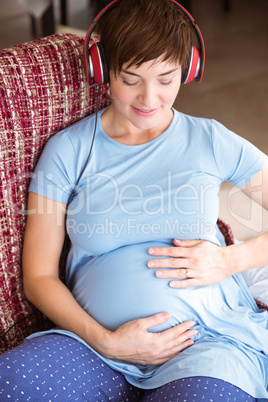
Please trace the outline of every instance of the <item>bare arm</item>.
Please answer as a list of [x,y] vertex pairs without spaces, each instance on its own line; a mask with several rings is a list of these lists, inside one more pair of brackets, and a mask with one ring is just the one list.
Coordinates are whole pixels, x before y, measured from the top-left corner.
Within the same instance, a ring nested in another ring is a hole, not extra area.
[[104,328],[81,308],[65,285],[60,280],[58,274],[58,265],[64,238],[64,223],[65,205],[33,193],[29,193],[28,209],[29,213],[27,221],[23,253],[23,269],[24,287],[26,295],[32,303],[60,327],[75,333],[83,339],[97,351],[106,357],[120,359],[143,364],[160,364],[168,360],[193,343],[190,337],[194,335],[197,331],[188,329],[195,323],[189,321],[160,333],[154,333],[148,332],[148,328],[155,326],[168,321],[170,314],[162,313],[143,319],[132,321],[123,325],[113,332]]
[[[268,264],[268,234],[267,232],[263,234],[237,245],[230,246],[229,250],[233,261],[233,268],[234,272],[241,272],[250,269],[259,267]],[[241,190],[254,201],[260,204],[264,209],[268,210],[268,163],[266,163],[262,170]]]

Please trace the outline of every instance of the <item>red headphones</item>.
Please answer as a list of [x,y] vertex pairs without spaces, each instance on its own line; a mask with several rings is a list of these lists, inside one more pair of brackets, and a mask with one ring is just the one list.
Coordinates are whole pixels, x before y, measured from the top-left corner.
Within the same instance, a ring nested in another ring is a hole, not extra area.
[[[109,4],[96,16],[87,33],[84,44],[84,63],[86,78],[89,83],[92,78],[98,84],[105,84],[109,82],[109,70],[105,59],[104,50],[101,42],[94,42],[90,48],[89,47],[90,39],[97,23],[103,14],[122,0],[114,0]],[[194,28],[198,38],[200,50],[193,44],[192,47],[189,65],[182,75],[182,83],[186,84],[195,79],[197,82],[201,82],[203,76],[205,60],[205,50],[204,41],[200,30],[190,13],[175,0],[168,0],[170,1],[178,6],[189,18]]]

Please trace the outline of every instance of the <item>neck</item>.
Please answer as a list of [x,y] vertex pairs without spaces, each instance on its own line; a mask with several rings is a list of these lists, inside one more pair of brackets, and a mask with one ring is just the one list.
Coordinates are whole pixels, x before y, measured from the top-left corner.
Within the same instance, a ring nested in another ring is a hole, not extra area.
[[173,111],[170,109],[166,115],[166,118],[162,120],[152,128],[146,129],[139,128],[135,126],[127,119],[116,111],[112,103],[102,115],[101,120],[102,127],[106,134],[116,141],[120,143],[127,145],[140,145],[148,142],[156,138],[166,131],[170,124],[172,120],[173,116]]

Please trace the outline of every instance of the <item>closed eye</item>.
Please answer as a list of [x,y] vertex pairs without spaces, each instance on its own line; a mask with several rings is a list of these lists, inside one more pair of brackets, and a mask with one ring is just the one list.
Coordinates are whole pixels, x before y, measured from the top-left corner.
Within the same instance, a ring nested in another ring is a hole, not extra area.
[[173,80],[171,80],[167,82],[161,82],[161,85],[166,85],[164,86],[169,85],[173,83]]
[[133,83],[125,81],[126,80],[123,80],[123,84],[127,85],[128,86],[134,86],[138,84],[138,81]]

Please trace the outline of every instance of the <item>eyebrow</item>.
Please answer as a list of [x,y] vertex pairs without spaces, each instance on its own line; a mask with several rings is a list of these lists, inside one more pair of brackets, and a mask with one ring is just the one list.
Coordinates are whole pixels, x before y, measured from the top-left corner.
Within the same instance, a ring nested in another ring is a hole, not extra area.
[[[132,72],[125,70],[120,70],[124,73],[129,75],[138,77],[140,78],[141,76]],[[178,68],[171,70],[166,72],[159,75],[159,77],[168,75],[178,70]]]

